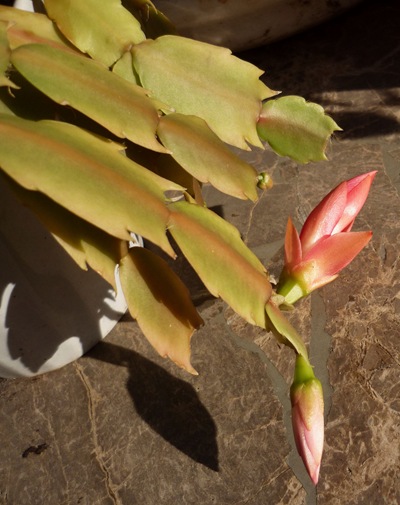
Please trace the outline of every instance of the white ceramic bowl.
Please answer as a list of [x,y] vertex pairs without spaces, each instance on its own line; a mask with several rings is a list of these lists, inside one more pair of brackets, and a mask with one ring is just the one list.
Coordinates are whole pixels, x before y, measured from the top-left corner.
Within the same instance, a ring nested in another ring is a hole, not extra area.
[[[169,17],[182,35],[218,45],[224,46],[236,51],[262,45],[293,34],[318,24],[332,17],[361,2],[361,0],[254,0],[152,0],[156,7]],[[14,6],[32,11],[32,0],[16,0]]]
[[240,50],[262,45],[293,34],[320,23],[359,3],[362,0],[310,0],[306,1],[296,0],[213,0],[153,0],[154,4],[169,17],[182,35],[207,42],[228,47],[233,50]]
[[122,292],[117,295],[101,277],[92,271],[82,271],[32,214],[18,203],[8,187],[0,179],[0,263],[0,376],[9,378],[36,375],[56,369],[75,360],[108,334],[127,308]]

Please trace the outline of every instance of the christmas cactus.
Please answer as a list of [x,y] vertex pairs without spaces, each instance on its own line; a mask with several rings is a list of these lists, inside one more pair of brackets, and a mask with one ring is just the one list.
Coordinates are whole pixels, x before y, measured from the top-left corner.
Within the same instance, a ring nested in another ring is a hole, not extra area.
[[[30,208],[82,269],[93,268],[113,287],[122,289],[131,313],[155,349],[191,373],[197,373],[190,362],[190,342],[192,334],[202,323],[184,284],[164,259],[162,252],[173,258],[183,253],[211,294],[222,298],[249,323],[269,330],[296,352],[297,362],[292,392],[293,424],[297,446],[314,483],[317,483],[323,443],[323,401],[319,382],[315,379],[303,341],[281,310],[332,279],[367,244],[371,233],[348,233],[369,191],[373,173],[342,183],[309,217],[299,237],[290,220],[285,243],[286,263],[277,288],[271,284],[267,269],[241,239],[238,230],[207,207],[202,195],[202,184],[208,183],[232,197],[255,201],[272,183],[267,173],[259,173],[231,149],[265,148],[266,142],[278,155],[288,156],[300,163],[326,159],[325,150],[330,135],[339,128],[320,106],[296,96],[280,97],[260,80],[263,71],[231,54],[230,50],[178,36],[171,24],[149,0],[130,1],[123,7],[119,0],[85,0],[44,0],[44,13],[31,13],[0,6],[0,164],[2,184],[9,186],[22,204]],[[129,247],[133,232],[158,247],[152,249]],[[331,260],[338,249],[344,252]]]

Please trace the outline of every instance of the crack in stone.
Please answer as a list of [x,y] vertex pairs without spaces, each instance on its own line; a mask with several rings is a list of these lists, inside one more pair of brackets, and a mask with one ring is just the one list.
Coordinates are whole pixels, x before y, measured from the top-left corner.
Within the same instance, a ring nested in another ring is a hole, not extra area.
[[250,210],[247,225],[242,237],[243,238],[243,242],[247,244],[248,236],[249,235],[251,226],[252,226],[253,216],[254,213],[256,208],[265,194],[265,190],[261,195],[259,199],[253,204]]
[[396,355],[395,357],[390,349],[389,349],[381,342],[376,341],[376,342],[390,357],[393,360],[394,364],[400,367],[400,362],[397,360]]
[[[273,387],[275,394],[282,406],[283,418],[287,439],[291,447],[291,450],[287,459],[287,463],[296,477],[303,487],[307,494],[307,505],[316,505],[316,494],[315,489],[310,480],[299,455],[296,450],[294,438],[292,430],[291,413],[291,405],[288,393],[288,385],[283,377],[261,348],[255,343],[242,338],[232,331],[227,324],[228,332],[236,346],[258,356],[261,361],[266,367],[267,374]],[[224,318],[223,314],[219,314],[218,318]]]
[[[289,471],[289,469],[283,465],[276,470],[271,478],[266,481],[264,481],[261,485],[258,490],[249,497],[234,503],[233,505],[244,505],[248,504],[251,499],[253,503],[253,501],[263,490],[264,489],[274,483],[279,477],[283,475]],[[283,468],[283,470],[280,469]]]
[[65,492],[68,498],[69,492],[69,480],[65,472],[64,466],[62,462],[62,458],[58,443],[57,442],[57,438],[55,432],[51,423],[49,419],[44,414],[37,404],[37,397],[35,388],[34,386],[32,393],[32,401],[35,412],[43,419],[47,426],[48,431],[51,437],[53,442],[51,444],[52,448],[55,449],[59,462],[61,473],[63,477],[65,486]]
[[103,460],[103,452],[99,444],[97,430],[95,414],[95,399],[93,398],[92,389],[90,383],[87,379],[85,374],[82,368],[78,362],[74,362],[74,366],[81,381],[86,391],[88,402],[88,415],[91,426],[91,430],[94,448],[94,452],[96,459],[103,474],[104,474],[106,491],[109,496],[115,505],[122,505],[117,493],[118,492],[113,490],[117,488],[113,483],[109,472]]
[[[290,400],[288,394],[288,385],[280,373],[258,345],[240,337],[228,327],[229,333],[237,346],[252,353],[257,355],[266,367],[268,376],[271,381],[274,391],[283,408],[283,418],[288,440],[292,449],[288,457],[288,464],[295,475],[307,493],[306,501],[307,505],[316,505],[316,490],[311,484],[306,474],[296,450],[291,426],[291,409]],[[322,384],[324,393],[325,413],[325,421],[328,417],[332,404],[332,387],[330,383],[327,364],[329,356],[332,338],[325,330],[327,320],[325,306],[323,299],[317,291],[311,297],[311,325],[310,358],[313,363],[316,375]]]
[[315,374],[322,384],[324,394],[325,416],[325,421],[327,420],[332,404],[332,396],[333,390],[330,381],[328,369],[327,365],[332,341],[332,336],[325,331],[327,319],[324,301],[319,293],[316,292],[311,295],[311,336],[309,352],[311,361],[314,367]]

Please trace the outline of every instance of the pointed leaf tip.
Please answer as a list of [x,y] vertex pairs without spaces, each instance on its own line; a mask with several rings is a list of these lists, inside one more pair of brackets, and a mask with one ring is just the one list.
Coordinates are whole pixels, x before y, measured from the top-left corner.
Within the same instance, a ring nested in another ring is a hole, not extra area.
[[128,304],[129,310],[138,323],[145,336],[162,357],[168,357],[179,366],[196,376],[197,374],[190,361],[190,341],[194,331],[203,324],[203,320],[197,312],[190,298],[187,288],[164,260],[149,250],[137,247],[130,250],[129,254],[121,260],[119,272],[122,289]]
[[141,29],[139,21],[126,9],[122,6],[120,0],[107,0],[106,5],[99,6],[99,0],[54,0],[45,0],[45,5],[48,15],[57,25],[65,36],[77,47],[82,51],[101,62],[108,67],[112,66],[131,46],[145,40],[145,36]]
[[56,102],[65,105],[69,105],[100,124],[119,137],[126,138],[139,145],[158,152],[166,152],[165,148],[156,140],[156,131],[159,119],[158,110],[158,104],[149,98],[143,88],[133,83],[129,82],[107,69],[102,65],[82,55],[77,54],[44,44],[27,44],[14,50],[11,56],[11,62],[24,77],[43,93]]
[[257,67],[234,56],[228,49],[174,35],[166,35],[137,45],[132,48],[133,64],[143,86],[161,101],[170,105],[179,113],[201,117],[224,142],[249,151],[248,143],[262,147],[256,128],[256,121],[260,113],[262,100],[276,94],[261,82],[259,78],[262,73]]
[[227,302],[236,312],[249,322],[265,328],[265,305],[269,299],[272,291],[265,269],[258,259],[243,242],[237,229],[232,225],[207,208],[185,202],[178,202],[170,205],[171,213],[169,224],[169,231],[182,251],[210,292],[215,296],[219,296]]
[[256,201],[258,197],[257,190],[257,172],[253,167],[234,154],[212,131],[204,120],[198,117],[175,113],[160,117],[157,133],[163,145],[171,151],[173,157],[182,167],[199,181],[203,183],[209,182],[219,190],[234,197]]
[[268,142],[272,149],[281,156],[287,156],[300,163],[305,163],[313,161],[327,160],[325,152],[328,140],[334,131],[340,131],[341,129],[332,118],[326,115],[323,108],[317,104],[310,102],[306,102],[304,98],[297,96],[286,96],[264,102],[257,126],[257,130],[261,139]]

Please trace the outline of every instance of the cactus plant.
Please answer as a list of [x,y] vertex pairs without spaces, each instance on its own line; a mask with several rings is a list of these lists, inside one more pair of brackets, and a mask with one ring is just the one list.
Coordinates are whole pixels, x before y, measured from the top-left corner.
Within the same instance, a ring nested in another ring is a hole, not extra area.
[[270,184],[270,178],[243,160],[230,146],[243,150],[267,147],[300,163],[326,159],[325,148],[331,133],[340,129],[321,107],[296,96],[280,97],[260,80],[263,71],[233,55],[228,49],[178,36],[169,22],[149,0],[131,0],[125,8],[118,0],[105,0],[101,5],[95,0],[44,0],[45,14],[26,12],[0,5],[0,176],[23,204],[31,209],[82,269],[93,268],[116,289],[117,274],[130,311],[155,349],[192,373],[196,373],[190,361],[190,338],[202,322],[191,300],[188,289],[160,254],[144,249],[128,248],[132,233],[138,234],[174,259],[178,251],[185,256],[212,295],[222,297],[246,322],[271,330],[308,363],[306,346],[279,309],[285,298],[274,291],[266,268],[242,240],[237,229],[208,208],[200,190],[205,182],[235,198],[257,200]]
[[[147,253],[128,250],[131,232],[139,234],[172,257],[176,254],[167,236],[167,229],[212,294],[223,298],[250,323],[265,327],[265,306],[272,292],[266,269],[242,241],[236,229],[207,208],[201,196],[201,183],[208,183],[236,198],[258,200],[260,176],[254,168],[232,152],[228,145],[247,150],[252,146],[263,147],[262,139],[268,141],[274,150],[304,162],[325,157],[324,147],[330,134],[338,127],[319,106],[307,103],[298,97],[273,98],[277,94],[260,81],[261,70],[231,54],[230,50],[167,33],[151,39],[145,34],[152,29],[149,20],[171,33],[171,26],[150,1],[130,3],[133,14],[116,0],[107,0],[100,10],[97,2],[45,0],[47,15],[0,7],[2,100],[0,122],[0,164],[3,174],[22,202],[33,210],[82,268],[91,267],[115,287],[114,269],[120,267],[122,285],[130,310],[156,349],[191,372],[189,339],[200,322],[186,290],[167,264]],[[170,299],[182,300],[170,310],[149,292],[146,303],[139,302],[145,295],[142,283],[130,280],[139,276],[146,285],[165,282],[164,290]],[[165,316],[154,319],[163,306],[171,320],[174,336],[165,335]],[[138,164],[139,152],[147,153],[148,164]],[[287,143],[287,132],[296,140]],[[152,266],[142,271],[147,262]]]

